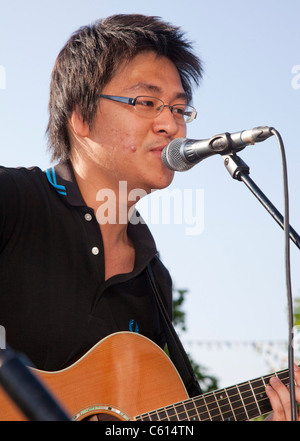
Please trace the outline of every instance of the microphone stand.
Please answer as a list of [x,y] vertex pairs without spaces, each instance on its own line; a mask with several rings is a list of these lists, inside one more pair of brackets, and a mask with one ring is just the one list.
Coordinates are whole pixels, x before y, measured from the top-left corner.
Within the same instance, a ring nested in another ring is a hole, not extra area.
[[[292,299],[290,281],[289,268],[289,259],[287,249],[289,247],[289,243],[288,239],[291,239],[299,249],[300,247],[300,238],[298,234],[288,223],[288,214],[287,217],[286,222],[281,214],[253,181],[249,176],[250,172],[250,169],[244,161],[234,153],[230,153],[222,156],[224,160],[224,164],[231,176],[235,179],[244,182],[245,184],[251,191],[285,232],[286,242],[286,277],[288,297],[289,334],[288,343],[289,377],[290,385],[295,385],[293,366],[294,358],[293,338],[294,340],[293,327],[293,314]],[[290,387],[291,413],[291,417],[292,421],[296,421],[297,417],[297,407],[295,397],[295,391],[294,387]],[[277,131],[274,130],[274,134],[276,134],[281,144],[281,138]]]
[[28,419],[30,421],[71,421],[71,420],[45,387],[39,380],[32,370],[27,367],[30,363],[23,355],[19,354],[7,347],[6,349],[0,349],[0,385],[17,406]]
[[[249,176],[250,172],[250,168],[239,156],[234,153],[230,153],[232,154],[223,155],[224,163],[225,166],[232,177],[232,178],[243,182],[250,190],[261,203],[264,207],[280,226],[284,229],[284,219],[280,212],[276,208],[259,188]],[[296,231],[289,225],[289,237],[300,250],[300,237]]]

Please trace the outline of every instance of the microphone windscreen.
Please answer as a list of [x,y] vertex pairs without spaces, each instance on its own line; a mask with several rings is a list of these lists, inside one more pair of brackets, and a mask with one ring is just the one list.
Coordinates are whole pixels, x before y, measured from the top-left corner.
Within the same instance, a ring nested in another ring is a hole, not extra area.
[[186,139],[184,138],[177,138],[172,141],[163,149],[161,157],[163,164],[168,168],[175,171],[182,171],[180,172],[186,171],[193,167],[195,164],[188,162],[185,158],[182,148]]

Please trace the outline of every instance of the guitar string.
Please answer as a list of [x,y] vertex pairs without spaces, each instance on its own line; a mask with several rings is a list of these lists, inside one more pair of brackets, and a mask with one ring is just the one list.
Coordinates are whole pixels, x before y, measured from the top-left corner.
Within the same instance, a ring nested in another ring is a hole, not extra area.
[[[281,378],[282,382],[288,380],[288,377],[282,377],[283,373],[285,376],[288,372],[286,369],[277,373],[268,375],[264,377],[261,377],[251,381],[246,382],[224,389],[223,390],[205,394],[201,396],[192,399],[188,399],[180,403],[178,403],[173,406],[168,406],[153,412],[153,414],[163,411],[166,409],[174,407],[175,408],[184,405],[184,403],[190,403],[202,400],[205,402],[205,397],[208,398],[213,396],[215,400],[216,393],[220,394],[221,392],[225,392],[230,391],[234,389],[242,388],[243,386],[249,388],[250,384],[258,381],[263,383],[263,385],[257,386],[254,390],[265,386],[265,380],[269,379],[273,376],[276,375]],[[236,396],[240,396],[240,393],[230,396],[230,401],[227,397],[228,404],[222,405],[220,406],[230,406],[230,403],[234,404],[234,403],[242,401],[240,398],[236,401],[233,402],[232,399]],[[241,406],[241,407],[233,409],[235,412],[241,409],[245,408],[245,405]],[[263,400],[267,401],[268,399],[266,395],[259,401],[262,402]],[[206,403],[205,404],[198,407],[198,408],[202,407],[206,407],[208,410]],[[210,414],[207,410],[201,413],[205,414]],[[210,408],[210,412],[214,412],[217,408],[211,409]],[[245,397],[244,399],[254,398],[250,396],[251,397]],[[252,405],[256,403],[253,401]],[[246,393],[243,390],[242,393]],[[185,410],[184,413],[188,413]],[[188,412],[192,411],[190,409]],[[152,413],[150,412],[148,415]],[[246,391],[249,392],[249,390]]]
[[[212,420],[217,417],[217,418],[222,416],[218,409],[218,414],[212,415],[215,410],[219,408],[215,407],[216,408],[210,408],[204,404],[195,409],[189,409],[179,412],[175,409],[179,407],[178,405],[167,407],[165,412],[167,416],[159,419],[162,421],[166,420],[166,421],[175,416],[177,416],[180,421],[184,419],[179,417],[183,416],[188,416],[188,420],[195,420],[199,419],[203,421],[208,420]],[[232,410],[231,411],[229,402],[224,405],[220,404],[220,408],[227,408],[234,419],[241,421],[242,419],[237,418],[241,415],[248,417],[244,419],[249,419],[244,406],[237,407]],[[157,414],[164,410],[159,410],[152,413],[152,415]],[[266,401],[267,397],[262,398],[259,402]],[[171,414],[169,412],[173,410],[176,413]],[[198,411],[201,407],[207,410],[202,410]],[[242,414],[239,414],[239,410],[242,410]],[[254,405],[254,401],[250,404]],[[206,419],[203,415],[207,415]],[[256,406],[257,410],[259,408]],[[225,419],[228,420],[228,418]]]
[[[247,399],[254,399],[250,404],[256,406],[260,413],[261,409],[256,405],[261,403],[264,401],[269,401],[264,389],[260,392],[261,397],[259,398],[252,394],[252,395],[233,401],[234,397],[239,397],[244,393],[252,390],[248,387],[252,384],[258,381],[262,383],[262,384],[253,388],[253,392],[265,387],[266,382],[265,381],[275,375],[280,376],[287,373],[287,371],[282,371],[275,374],[271,374],[267,376],[258,378],[255,380],[249,382],[245,382],[219,391],[205,394],[204,395],[183,401],[172,406],[168,406],[146,414],[143,414],[144,418],[147,414],[149,416],[157,414],[160,412],[167,412],[174,409],[177,415],[186,414],[192,418],[199,417],[206,414],[210,416],[209,420],[214,417],[210,414],[216,411],[217,409],[227,408],[234,416],[242,409],[244,414],[248,415],[245,404],[235,408],[234,404]],[[223,392],[226,397],[219,398],[219,401],[225,399],[227,403],[221,404],[219,403],[215,408],[209,407],[205,401],[205,398],[213,397],[216,403],[217,401],[217,395],[221,396]],[[190,403],[194,403],[195,408],[184,410],[181,412],[176,412],[176,409]],[[230,396],[226,393],[235,389],[237,389],[237,393]],[[204,401],[204,403],[197,407],[196,402],[197,401]],[[280,378],[284,382],[290,378],[287,376]],[[248,388],[246,391],[238,390],[245,386]],[[169,420],[170,415],[161,419],[162,420]],[[199,412],[200,408],[206,409]],[[218,410],[219,415],[214,416],[221,416],[221,414]],[[196,411],[195,415],[190,413]]]
[[[211,415],[219,408],[225,408],[229,409],[231,402],[233,409],[229,411],[236,417],[238,414],[239,410],[241,410],[245,416],[249,416],[246,410],[246,406],[248,406],[248,409],[250,412],[249,405],[255,406],[260,414],[261,409],[256,405],[264,401],[268,402],[268,398],[265,394],[261,399],[255,400],[253,396],[244,397],[241,401],[240,397],[237,401],[232,401],[232,397],[233,398],[241,395],[237,392],[235,395],[231,395],[230,400],[226,397],[226,404],[220,404],[213,408],[208,406],[205,402],[205,398],[203,400],[205,404],[198,407],[198,409],[203,408],[206,408],[206,410],[198,412],[197,407],[196,409],[191,409],[197,411],[194,415],[188,415],[191,417],[199,416],[208,415],[210,419],[221,416],[220,412],[217,411],[218,415]],[[243,405],[238,407],[234,407],[234,404],[238,402],[238,403],[247,399],[252,399],[253,401],[247,405],[243,403]],[[250,382],[248,382],[223,390],[225,391],[240,387],[245,386],[249,387]],[[212,397],[213,396],[216,401],[216,393],[210,393],[212,394],[207,394],[203,397]],[[195,397],[192,401],[196,402],[197,400],[201,400],[201,397]],[[260,385],[252,390],[257,390],[264,386]],[[242,394],[249,391],[250,389],[246,391],[241,391]],[[281,379],[284,381],[289,378],[287,377]],[[257,381],[262,381],[268,377],[265,377],[260,380]],[[175,409],[179,406],[175,404],[174,409]],[[270,379],[272,375],[271,374],[269,377]],[[189,413],[185,411],[184,413]]]
[[[246,410],[246,406],[248,406],[248,409],[250,412],[249,405],[255,406],[260,414],[261,410],[256,404],[260,404],[264,401],[269,401],[266,395],[260,399],[255,401],[254,396],[244,397],[244,399],[252,399],[252,402],[245,406],[245,404],[238,407],[234,407],[234,403],[239,403],[244,400],[239,399],[236,401],[232,401],[232,398],[241,396],[238,392],[237,394],[230,396],[230,400],[226,398],[227,403],[221,404],[213,408],[208,406],[207,403],[198,407],[198,409],[191,409],[197,413],[191,415],[191,411],[187,411],[181,412],[186,414],[193,419],[193,418],[197,417],[201,418],[202,413],[202,417],[206,414],[209,418],[205,419],[212,419],[215,417],[221,417],[221,412],[217,411],[218,414],[212,415],[218,408],[223,408],[230,409],[230,412],[235,418],[239,415],[239,411],[242,410],[242,414],[248,417],[248,413]],[[196,398],[191,401],[197,402],[197,400],[201,400],[201,398]],[[208,395],[210,396],[214,396],[214,399],[217,399],[214,393]],[[259,386],[253,389],[256,390],[263,386]],[[174,406],[175,411],[177,406],[178,408],[178,404]],[[232,409],[231,411],[230,402],[232,405]],[[250,386],[248,384],[244,383],[244,385]],[[206,410],[202,411],[201,412],[201,408]],[[234,389],[234,386],[229,389]],[[242,393],[246,393],[243,390]],[[200,409],[200,412],[197,410]]]
[[[211,415],[217,408],[209,408],[206,404],[202,405],[197,408],[184,410],[181,412],[176,411],[176,407],[185,406],[184,405],[176,405],[166,408],[165,412],[167,416],[159,419],[161,421],[167,421],[171,418],[175,416],[180,420],[180,416],[185,416],[186,414],[189,420],[196,420],[198,419],[203,421],[208,420],[213,420],[214,418],[222,416],[219,410],[217,415]],[[221,404],[219,408],[227,408],[230,413],[234,419],[241,421],[238,417],[242,415],[247,419],[251,419],[245,410],[245,405],[241,406],[231,409],[228,400],[228,404]],[[150,413],[149,416],[157,414],[165,410],[163,409]],[[261,403],[268,400],[267,396],[257,401]],[[170,414],[171,409],[176,413]],[[198,410],[202,407],[202,408],[206,410]],[[242,409],[242,414],[238,413]],[[250,404],[254,405],[254,401]],[[256,406],[257,410],[259,408]],[[203,417],[206,415],[206,418]]]

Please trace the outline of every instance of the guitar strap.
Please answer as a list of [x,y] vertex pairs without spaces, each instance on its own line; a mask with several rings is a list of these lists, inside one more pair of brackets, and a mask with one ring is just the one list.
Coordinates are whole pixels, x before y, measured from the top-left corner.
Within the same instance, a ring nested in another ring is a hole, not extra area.
[[[201,395],[202,393],[201,389],[192,367],[188,357],[183,347],[171,321],[163,303],[150,263],[147,267],[147,274],[158,305],[159,310],[161,315],[166,337],[167,344],[170,355],[170,357],[179,373],[186,388],[189,397],[193,397],[197,395]],[[159,258],[156,255],[155,258]]]

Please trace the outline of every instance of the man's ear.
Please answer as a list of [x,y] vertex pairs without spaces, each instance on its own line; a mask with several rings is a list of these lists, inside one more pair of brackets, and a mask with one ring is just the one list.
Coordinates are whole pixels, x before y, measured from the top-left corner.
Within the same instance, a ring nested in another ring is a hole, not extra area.
[[74,110],[71,116],[70,123],[71,126],[75,134],[80,137],[85,137],[89,136],[90,131],[88,122],[84,121],[82,117],[82,116],[78,110]]

